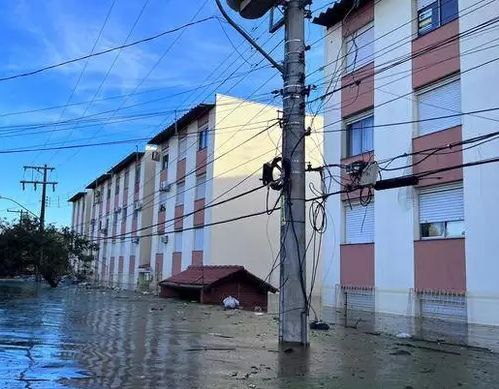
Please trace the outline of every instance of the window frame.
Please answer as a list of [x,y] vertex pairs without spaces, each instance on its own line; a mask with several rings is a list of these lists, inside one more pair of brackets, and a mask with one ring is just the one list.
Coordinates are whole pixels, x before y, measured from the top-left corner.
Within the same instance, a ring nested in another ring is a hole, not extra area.
[[[374,21],[372,20],[367,23],[356,30],[344,38],[344,47],[345,69],[345,74],[349,74],[354,72],[369,64],[374,61],[374,45],[375,37],[367,44],[361,46],[357,46],[357,54],[355,54],[355,50],[353,51],[354,57],[354,61],[349,65],[349,47],[350,43],[357,39],[362,35],[366,33],[371,30],[374,35]],[[359,48],[364,48],[369,45],[373,46],[372,47],[372,54],[365,59],[362,59],[359,63],[358,54]]]
[[[416,197],[417,205],[417,221],[419,237],[420,240],[431,240],[454,239],[466,238],[466,232],[464,214],[462,219],[450,220],[420,223],[420,214],[420,196],[422,195],[463,189],[463,182],[454,183],[427,188],[421,188]],[[423,226],[430,226],[432,225],[440,225],[442,229],[442,234],[438,235],[429,235],[427,236],[423,235]],[[463,233],[460,235],[449,235],[449,230],[448,223],[462,223],[462,227]],[[464,200],[464,192],[463,194],[463,202]]]
[[[371,110],[352,117],[345,120],[344,125],[345,132],[346,136],[345,142],[346,146],[344,156],[347,158],[353,157],[374,151],[374,112]],[[360,128],[361,132],[360,138],[361,142],[360,149],[360,153],[352,153],[352,132],[351,128],[353,124],[360,122],[367,119],[371,118],[372,116],[373,125],[372,127]],[[372,147],[370,150],[364,150],[364,133],[367,129],[371,131]]]
[[[204,227],[194,228],[193,251],[204,251],[204,244],[205,232]],[[199,247],[198,243],[202,243],[200,249]],[[199,242],[199,237],[201,236],[201,241]],[[199,234],[200,234],[202,235],[198,235]]]
[[166,153],[162,155],[161,160],[161,171],[166,170],[168,170],[169,164],[169,155],[170,154]]
[[179,136],[178,141],[178,151],[177,149],[178,155],[178,161],[180,161],[186,158],[187,154],[187,134],[183,134],[182,136]]
[[206,149],[208,146],[208,126],[206,126],[204,127],[198,131],[198,151]]
[[[175,253],[182,253],[183,245],[183,240],[182,231],[177,231],[172,234],[174,234],[173,251]],[[180,245],[180,251],[179,249],[178,245],[179,247]]]
[[[461,110],[455,112],[456,114],[461,113],[462,115],[462,87],[460,74],[455,74],[440,80],[438,80],[415,91],[415,98],[414,100],[415,104],[416,118],[417,122],[416,127],[416,137],[418,137],[432,134],[452,128],[462,124],[462,116],[455,116],[460,119],[460,123],[453,126],[440,129],[430,132],[425,133],[421,134],[420,122],[421,118],[420,109],[420,100],[421,96],[436,90],[444,87],[455,82],[459,82],[460,96],[459,95]],[[450,115],[454,111],[443,108],[434,106],[435,109],[440,109],[444,111],[448,111]]]
[[[436,0],[431,3],[420,9],[419,10],[416,3],[417,16],[416,21],[417,34],[419,38],[459,18],[459,0]],[[454,16],[449,19],[443,20],[442,15],[443,15],[442,8],[446,1],[448,6],[452,3],[457,8],[457,12]],[[431,9],[433,9],[432,14],[432,20],[430,24],[429,23],[430,28],[420,28],[420,17],[422,13],[426,12]],[[437,18],[435,25],[433,19],[433,13],[436,9],[437,14],[436,18]]]
[[[206,191],[207,177],[206,173],[196,176],[195,199],[195,200],[199,200],[207,198],[206,197]],[[203,188],[202,194],[200,188]]]
[[178,182],[176,186],[175,200],[175,204],[176,208],[178,206],[184,205],[185,201],[185,182],[183,181],[179,182]]

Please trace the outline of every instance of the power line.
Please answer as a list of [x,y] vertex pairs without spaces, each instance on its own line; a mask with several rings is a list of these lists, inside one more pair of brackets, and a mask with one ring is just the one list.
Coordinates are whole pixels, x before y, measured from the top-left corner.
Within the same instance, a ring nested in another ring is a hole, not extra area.
[[126,44],[121,45],[97,52],[50,65],[45,66],[35,70],[4,77],[0,77],[0,82],[34,75],[45,71],[63,66],[83,60],[112,52],[118,50],[120,50],[138,45],[147,42],[152,41],[164,36],[189,27],[211,20],[218,18],[214,16],[209,17],[205,18],[179,26],[145,38]]

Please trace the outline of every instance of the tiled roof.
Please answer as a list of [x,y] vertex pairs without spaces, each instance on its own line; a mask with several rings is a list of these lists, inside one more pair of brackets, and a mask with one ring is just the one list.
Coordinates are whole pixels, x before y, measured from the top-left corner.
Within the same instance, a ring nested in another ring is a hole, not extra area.
[[355,7],[356,0],[337,0],[333,5],[313,19],[313,23],[327,27],[333,26],[342,20],[353,7],[358,8],[362,6],[370,0],[357,0],[358,2],[357,6]]
[[190,266],[182,272],[172,276],[160,282],[160,285],[166,285],[173,286],[177,285],[182,286],[192,286],[207,287],[223,279],[242,271],[247,277],[262,287],[262,288],[272,292],[277,292],[276,288],[247,271],[243,266],[233,265],[221,265],[219,266]]

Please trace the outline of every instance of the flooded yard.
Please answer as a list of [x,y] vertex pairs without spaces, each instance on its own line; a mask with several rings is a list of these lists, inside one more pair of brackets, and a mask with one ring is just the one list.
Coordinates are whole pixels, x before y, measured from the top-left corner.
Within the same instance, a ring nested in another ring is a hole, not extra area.
[[305,350],[287,347],[280,349],[277,342],[277,322],[275,314],[256,315],[252,312],[237,311],[225,312],[221,308],[161,299],[154,296],[83,288],[71,286],[56,289],[19,281],[1,281],[0,286],[0,388],[155,388],[412,388],[499,387],[499,354],[476,348],[397,338],[337,323],[327,332],[311,332],[311,347]]

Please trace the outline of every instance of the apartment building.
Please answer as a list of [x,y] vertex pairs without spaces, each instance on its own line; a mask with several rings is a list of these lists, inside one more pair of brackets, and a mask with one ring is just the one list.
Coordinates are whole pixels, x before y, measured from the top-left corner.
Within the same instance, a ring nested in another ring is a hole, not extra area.
[[[279,267],[275,259],[279,250],[280,211],[276,211],[270,215],[265,214],[239,220],[232,219],[271,209],[278,200],[278,192],[264,188],[217,206],[209,206],[261,186],[262,165],[280,154],[282,130],[278,124],[279,109],[275,106],[217,94],[214,104],[203,104],[195,107],[148,142],[157,146],[158,158],[155,191],[158,195],[153,212],[153,226],[157,230],[152,240],[152,269],[157,281],[186,269],[190,265],[242,265],[249,271],[263,279],[270,275],[269,281],[275,285],[279,285]],[[307,140],[307,157],[314,166],[321,165],[322,133],[312,131],[312,135]],[[308,284],[312,275],[313,254],[307,256]],[[317,174],[311,173],[309,180],[319,187],[320,181]],[[316,117],[312,129],[321,129],[322,117]],[[320,294],[320,281],[316,282],[314,293]],[[308,197],[314,196],[308,191]],[[313,125],[310,117],[308,123]]]
[[[94,271],[95,280],[104,285],[135,289],[137,285],[149,284],[147,268],[150,261],[150,247],[151,238],[149,233],[152,220],[152,190],[154,182],[151,172],[153,163],[149,151],[144,152],[133,152],[120,161],[109,170],[90,183],[86,188],[88,192],[82,192],[72,197],[75,217],[73,221],[73,229],[77,232],[87,231],[86,235],[99,246]],[[87,206],[87,218],[83,220],[79,216],[79,207],[83,200]]]
[[[149,141],[145,152],[132,153],[87,186],[86,198],[93,198],[90,214],[90,234],[99,244],[98,262],[95,269],[96,279],[105,285],[133,288],[141,287],[154,289],[157,282],[186,269],[190,265],[243,265],[247,270],[277,286],[279,282],[279,258],[280,210],[270,211],[279,204],[279,192],[262,188],[262,165],[280,154],[282,129],[279,124],[281,115],[278,107],[217,94],[214,104],[202,104],[192,108]],[[313,132],[307,138],[307,159],[314,167],[322,164],[322,128],[322,116],[306,119]],[[307,279],[310,287],[314,266],[314,255],[310,249],[307,258]],[[311,172],[308,181],[320,189],[319,174]],[[314,295],[320,295],[320,266],[314,287]],[[235,199],[230,198],[254,190],[253,192]],[[307,197],[316,196],[308,190]],[[229,200],[222,204],[209,206],[225,200]],[[262,213],[256,216],[244,217],[254,213]],[[74,217],[73,228],[78,228]],[[79,202],[73,201],[75,210]]]
[[[499,106],[499,74],[495,60],[499,59],[499,49],[492,44],[499,38],[497,28],[491,28],[499,13],[499,3],[467,0],[359,0],[339,0],[316,17],[313,22],[325,27],[325,78],[334,87],[324,92],[328,95],[325,111],[325,156],[328,163],[346,165],[359,160],[380,162],[382,179],[421,173],[496,157],[499,153],[497,142],[472,143],[452,148],[447,145],[497,131],[498,111],[476,112]],[[325,305],[416,317],[436,317],[472,323],[499,325],[499,283],[495,280],[499,269],[496,251],[497,234],[494,227],[499,211],[493,205],[499,194],[499,167],[496,163],[450,170],[430,175],[421,180],[418,185],[376,192],[370,197],[358,191],[329,199],[327,208],[333,227],[328,231],[323,252],[323,300]],[[349,180],[345,170],[338,167],[331,170],[342,180],[333,181],[333,190],[343,189]]]

